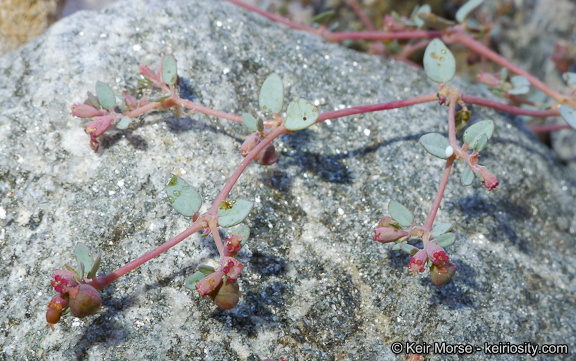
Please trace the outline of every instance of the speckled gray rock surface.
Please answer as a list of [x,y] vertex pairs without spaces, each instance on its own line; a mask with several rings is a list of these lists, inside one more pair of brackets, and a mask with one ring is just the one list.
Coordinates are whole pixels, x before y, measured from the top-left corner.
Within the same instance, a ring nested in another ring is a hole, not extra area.
[[[321,111],[411,97],[436,90],[420,71],[344,49],[307,34],[293,31],[220,1],[120,2],[99,13],[81,12],[55,25],[47,34],[18,51],[0,59],[0,112],[0,360],[259,360],[283,356],[288,360],[404,360],[389,349],[393,342],[445,342],[449,344],[522,343],[570,345],[570,356],[538,356],[548,360],[573,358],[576,345],[574,184],[549,151],[515,121],[489,110],[474,108],[474,119],[494,118],[497,132],[481,161],[502,181],[498,191],[488,194],[478,183],[467,189],[458,184],[461,168],[456,168],[437,220],[457,223],[458,241],[448,252],[460,268],[454,280],[443,288],[434,287],[427,276],[410,276],[407,270],[408,257],[371,241],[373,225],[386,213],[387,202],[394,198],[414,210],[418,221],[422,223],[432,202],[443,166],[417,146],[417,139],[426,132],[446,132],[446,108],[431,104],[331,121],[277,140],[281,160],[272,167],[250,166],[231,195],[256,201],[248,221],[254,237],[239,255],[246,268],[240,285],[245,293],[237,309],[221,311],[184,287],[185,280],[202,260],[218,255],[211,240],[195,236],[108,287],[103,293],[103,309],[96,315],[81,320],[66,316],[53,332],[44,329],[44,310],[53,293],[49,287],[51,271],[73,261],[72,246],[79,241],[104,251],[103,271],[108,272],[152,249],[184,229],[189,222],[173,213],[165,199],[163,185],[168,172],[178,172],[200,191],[207,203],[213,199],[242,157],[236,152],[247,133],[241,125],[192,113],[180,118],[167,111],[146,116],[134,131],[107,135],[98,154],[91,151],[82,121],[69,115],[71,104],[80,102],[98,79],[112,85],[119,94],[122,88],[136,90],[138,64],[156,65],[162,53],[172,53],[177,57],[186,97],[216,109],[237,113],[256,109],[258,86],[271,71],[280,74],[285,83],[287,100],[300,96],[317,103]],[[488,357],[481,351],[461,359],[482,361]],[[456,82],[465,92],[480,95],[478,88]],[[460,359],[454,355],[430,355],[429,360]],[[507,354],[492,359],[513,360],[529,358]]]

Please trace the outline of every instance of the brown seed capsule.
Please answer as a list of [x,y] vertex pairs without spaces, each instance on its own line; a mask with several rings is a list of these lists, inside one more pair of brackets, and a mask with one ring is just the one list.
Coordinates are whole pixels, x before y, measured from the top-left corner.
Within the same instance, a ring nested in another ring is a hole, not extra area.
[[70,296],[69,304],[70,310],[72,314],[78,317],[83,317],[91,315],[96,311],[99,310],[102,304],[101,296],[97,290],[91,286],[86,284],[80,284],[75,291],[70,290],[69,294]]
[[235,307],[238,303],[242,292],[239,291],[239,286],[237,282],[232,283],[224,282],[221,286],[211,293],[209,295],[217,306],[223,309],[229,310]]

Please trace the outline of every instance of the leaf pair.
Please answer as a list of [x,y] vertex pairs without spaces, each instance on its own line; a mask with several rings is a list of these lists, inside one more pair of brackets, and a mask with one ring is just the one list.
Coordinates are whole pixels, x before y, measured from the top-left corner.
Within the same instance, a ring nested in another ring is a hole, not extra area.
[[96,274],[100,266],[101,262],[101,254],[99,253],[95,259],[92,259],[89,250],[85,244],[78,243],[75,248],[75,253],[78,264],[76,272],[81,280],[82,278],[83,280],[85,272],[88,279],[92,279]]
[[[307,128],[315,123],[319,116],[319,110],[311,103],[303,99],[296,99],[288,105],[286,117],[284,121],[284,125],[287,129],[292,131],[301,130]],[[266,113],[278,114],[282,111],[284,102],[284,89],[282,79],[276,74],[271,74],[264,82],[260,90],[259,99],[260,108]],[[245,112],[242,117],[245,124],[251,131],[260,131],[264,127],[251,115]]]
[[[169,201],[173,208],[179,213],[185,216],[190,217],[194,216],[200,209],[202,204],[201,195],[185,181],[181,177],[171,174],[165,186],[165,190]],[[252,202],[245,200],[238,200],[236,201],[226,201],[221,204],[218,209],[219,218],[217,223],[223,227],[232,227],[242,222],[247,217],[253,206]]]

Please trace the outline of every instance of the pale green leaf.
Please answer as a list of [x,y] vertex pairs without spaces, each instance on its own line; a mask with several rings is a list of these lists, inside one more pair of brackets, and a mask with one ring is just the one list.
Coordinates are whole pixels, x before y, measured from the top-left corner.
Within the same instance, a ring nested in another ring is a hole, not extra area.
[[427,47],[425,52],[423,61],[426,74],[432,81],[440,83],[446,83],[453,79],[455,75],[456,63],[454,56],[441,40],[437,39],[433,39]]
[[406,207],[399,203],[395,201],[390,201],[388,208],[389,213],[391,217],[403,227],[408,227],[412,225],[413,221],[413,215]]
[[242,200],[221,202],[223,203],[219,205],[218,211],[219,218],[218,221],[219,225],[223,227],[231,227],[236,225],[242,222],[248,215],[253,207],[253,203],[249,201],[240,199]]
[[478,138],[483,135],[487,137],[486,141],[490,139],[493,134],[494,129],[494,125],[493,121],[489,120],[485,120],[474,124],[467,129],[464,133],[463,137],[464,143],[467,143],[473,150],[478,145],[482,144],[477,144]]
[[456,237],[454,233],[446,233],[436,237],[435,238],[435,239],[437,243],[440,247],[447,247],[453,245],[455,242]]
[[289,104],[287,111],[287,116],[284,122],[284,125],[287,129],[292,131],[304,129],[314,124],[318,120],[319,115],[318,109],[311,103],[303,99],[296,99]]
[[455,17],[458,22],[463,22],[468,15],[479,6],[483,3],[484,0],[470,0],[467,2],[462,6],[461,6],[457,12]]
[[283,107],[283,103],[284,93],[283,84],[281,78],[276,74],[271,74],[264,82],[260,90],[259,101],[260,108],[266,112],[276,113],[280,113]]
[[570,87],[575,88],[576,88],[576,73],[572,72],[567,72],[562,75],[562,76],[564,80]]
[[93,265],[93,261],[90,255],[89,250],[86,246],[86,245],[82,243],[78,243],[75,247],[75,253],[79,268],[81,268],[81,264],[83,264],[84,268],[89,270],[91,269]]
[[252,131],[260,131],[258,125],[258,121],[255,117],[248,113],[242,113],[242,118],[244,125]]
[[96,85],[96,91],[98,100],[100,104],[103,108],[108,109],[114,108],[116,104],[116,100],[115,96],[113,92],[109,86],[102,82],[98,81]]
[[237,228],[235,229],[233,233],[239,235],[241,238],[242,239],[240,245],[243,247],[246,243],[248,240],[250,236],[250,228],[247,226],[242,224]]
[[418,248],[406,243],[401,243],[400,246],[400,250],[401,250],[408,254],[413,255],[417,253],[419,249]]
[[431,7],[429,4],[424,4],[423,6],[417,7],[413,13],[410,18],[418,28],[421,28],[425,23],[418,15],[421,13],[430,13],[432,12]]
[[162,65],[162,77],[164,81],[167,85],[174,85],[177,81],[178,76],[177,73],[177,65],[176,60],[173,55],[168,55],[164,57]]
[[[442,159],[446,159],[450,157],[453,153],[453,149],[450,147],[448,139],[441,134],[437,133],[430,133],[422,136],[419,141],[420,145],[429,153],[434,156]],[[452,149],[452,152],[449,151]]]
[[474,173],[472,172],[468,166],[466,166],[463,172],[461,179],[461,181],[464,186],[468,186],[471,185],[474,179]]
[[508,89],[508,94],[515,95],[519,95],[526,94],[529,92],[530,88],[530,83],[527,78],[526,78],[522,76],[514,76],[511,78],[511,82],[513,86],[513,88],[509,90]]
[[566,105],[561,105],[559,109],[560,113],[562,117],[571,127],[576,129],[576,111],[572,108]]
[[206,277],[206,275],[200,271],[198,271],[189,277],[186,283],[186,287],[194,291],[196,291],[196,286],[200,281]]
[[477,137],[474,141],[473,140],[471,145],[470,143],[470,148],[475,150],[479,152],[483,150],[487,144],[488,140],[488,138],[486,134],[481,134],[481,135]]
[[173,208],[179,213],[185,216],[190,217],[200,210],[202,203],[200,194],[181,178],[175,175],[171,174],[169,179],[165,186],[165,190],[169,201]]
[[132,120],[131,118],[127,116],[123,116],[116,126],[119,129],[126,129],[131,124]]
[[205,276],[209,275],[214,272],[215,272],[215,270],[212,266],[204,264],[202,264],[198,266],[199,273],[200,272],[202,272]]
[[432,232],[432,236],[435,238],[450,231],[452,229],[453,225],[452,223],[439,223],[434,226]]
[[95,108],[100,108],[101,106],[96,96],[90,92],[87,92],[87,95],[90,102]]
[[87,275],[87,278],[92,279],[96,274],[100,266],[101,262],[101,256],[100,252],[94,261],[94,262],[90,270]]

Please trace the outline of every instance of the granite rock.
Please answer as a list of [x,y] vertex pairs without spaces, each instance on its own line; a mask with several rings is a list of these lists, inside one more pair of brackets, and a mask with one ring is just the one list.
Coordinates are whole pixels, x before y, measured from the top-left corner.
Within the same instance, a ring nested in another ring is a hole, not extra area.
[[[275,143],[281,155],[276,166],[250,166],[230,196],[254,200],[255,208],[247,221],[253,237],[237,258],[245,265],[240,305],[231,311],[222,311],[183,286],[198,264],[218,255],[211,239],[195,235],[111,285],[102,294],[104,307],[98,314],[81,319],[65,316],[53,331],[45,330],[45,309],[53,293],[49,286],[51,271],[73,261],[73,245],[80,241],[104,253],[102,271],[109,272],[173,237],[191,222],[172,211],[162,191],[168,173],[177,172],[195,186],[209,205],[242,158],[237,151],[248,131],[238,124],[200,114],[157,112],[144,116],[136,130],[109,132],[97,154],[91,150],[83,126],[87,123],[70,115],[71,104],[82,102],[97,80],[106,82],[119,94],[122,89],[145,93],[137,81],[138,64],[155,66],[163,53],[176,55],[182,81],[182,95],[212,108],[235,113],[257,109],[258,87],[272,71],[283,77],[287,99],[301,97],[316,103],[321,111],[406,98],[436,91],[436,85],[427,80],[423,72],[400,64],[353,52],[308,34],[291,30],[222,1],[134,1],[117,3],[99,12],[80,12],[55,24],[46,34],[0,60],[0,360],[262,360],[268,358],[294,360],[405,360],[391,351],[393,342],[469,344],[483,348],[485,343],[568,344],[572,358],[576,345],[575,260],[575,184],[552,153],[527,131],[522,122],[490,110],[473,107],[473,120],[494,119],[497,131],[481,160],[501,181],[497,191],[488,194],[478,182],[466,189],[459,184],[462,167],[455,170],[436,221],[456,223],[457,243],[447,250],[460,269],[450,284],[435,288],[427,274],[412,277],[407,270],[408,256],[371,241],[374,226],[393,198],[415,211],[416,220],[423,223],[434,197],[444,162],[428,156],[416,142],[423,133],[447,131],[445,106],[429,104],[335,120],[281,138]],[[488,96],[481,89],[455,79],[454,84],[469,94]],[[431,354],[428,360],[457,360],[460,356]],[[483,360],[489,357],[479,350],[465,359]],[[517,354],[497,355],[498,360],[525,359]],[[558,356],[539,355],[536,359],[551,360]]]

